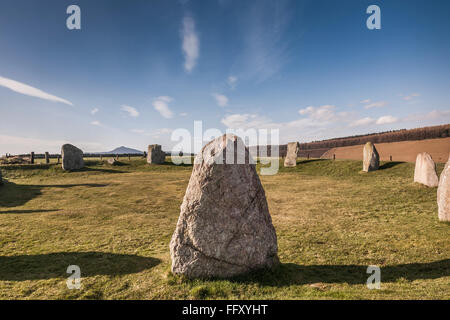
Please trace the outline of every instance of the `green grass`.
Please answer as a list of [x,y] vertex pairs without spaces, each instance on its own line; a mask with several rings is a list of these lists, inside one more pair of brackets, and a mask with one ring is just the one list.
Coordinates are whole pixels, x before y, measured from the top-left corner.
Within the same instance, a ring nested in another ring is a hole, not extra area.
[[[56,165],[1,166],[2,174],[8,180],[0,189],[0,299],[291,299],[450,299],[450,225],[437,220],[436,189],[413,183],[414,163],[382,163],[382,170],[362,174],[360,161],[300,160],[295,168],[281,168],[276,176],[261,176],[278,239],[281,266],[269,271],[262,271],[231,279],[191,280],[170,274],[169,242],[175,227],[192,166],[150,165],[139,159],[121,159],[119,165],[111,166],[98,159],[88,160],[86,169],[74,172],[64,172]],[[66,268],[73,264],[81,266],[82,289],[69,291],[66,286]],[[366,270],[369,265],[381,266],[381,290],[368,290],[365,284],[367,277]],[[439,173],[444,165],[438,165]]]

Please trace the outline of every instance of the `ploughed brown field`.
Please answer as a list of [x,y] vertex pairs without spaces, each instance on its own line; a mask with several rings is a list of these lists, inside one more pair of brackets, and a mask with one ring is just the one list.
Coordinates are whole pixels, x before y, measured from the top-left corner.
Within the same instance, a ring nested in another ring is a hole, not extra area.
[[[446,138],[396,142],[388,143],[376,143],[375,145],[382,161],[389,161],[392,155],[392,161],[411,162],[415,162],[417,154],[421,152],[426,152],[430,154],[435,162],[444,163],[448,160],[450,152],[450,137]],[[325,159],[329,159],[333,158],[333,154],[339,159],[362,160],[363,154],[363,149],[364,145],[333,148],[324,153],[321,158]]]

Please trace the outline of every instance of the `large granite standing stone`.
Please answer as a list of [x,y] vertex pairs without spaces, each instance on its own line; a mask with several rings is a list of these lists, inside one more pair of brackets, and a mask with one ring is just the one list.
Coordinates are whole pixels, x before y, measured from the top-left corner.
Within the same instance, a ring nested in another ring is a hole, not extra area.
[[363,171],[366,172],[378,170],[379,166],[379,155],[375,147],[371,142],[367,142],[364,147],[363,152]]
[[436,167],[435,163],[430,155],[426,152],[422,152],[417,155],[416,159],[414,175],[414,181],[425,185],[429,187],[438,187],[439,181],[436,171]]
[[148,147],[147,162],[151,164],[161,164],[165,162],[165,152],[161,150],[161,145],[155,144],[153,145],[149,145]]
[[[170,249],[172,261],[172,272],[190,277],[228,277],[249,272],[256,269],[269,268],[278,263],[277,250],[277,240],[266,200],[265,193],[248,150],[245,146],[241,149],[244,154],[239,154],[239,150],[231,152],[232,144],[243,145],[242,140],[234,135],[228,134],[209,142],[195,158],[192,174],[184,197],[178,222],[170,244]],[[243,155],[245,159],[244,164],[232,164],[228,161],[223,161],[224,157],[234,159],[235,163],[240,163],[236,159]]]
[[65,170],[75,170],[80,169],[84,167],[83,152],[78,148],[70,144],[66,144],[61,147],[62,164],[62,169]]
[[441,174],[437,191],[438,215],[440,221],[450,221],[450,156]]
[[298,142],[292,142],[287,144],[287,152],[286,157],[284,163],[284,167],[295,167],[296,165],[296,161],[298,153],[300,147]]

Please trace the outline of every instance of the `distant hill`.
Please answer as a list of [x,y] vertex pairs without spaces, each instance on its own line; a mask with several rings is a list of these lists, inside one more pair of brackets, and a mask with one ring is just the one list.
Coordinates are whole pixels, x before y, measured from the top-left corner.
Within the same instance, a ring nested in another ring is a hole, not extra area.
[[108,152],[102,152],[99,154],[144,154],[144,152],[139,150],[134,149],[123,146],[122,146]]

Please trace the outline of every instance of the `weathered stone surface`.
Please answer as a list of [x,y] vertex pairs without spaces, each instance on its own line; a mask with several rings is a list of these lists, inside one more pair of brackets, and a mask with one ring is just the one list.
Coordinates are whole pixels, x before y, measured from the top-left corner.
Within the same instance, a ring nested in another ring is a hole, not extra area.
[[364,147],[363,152],[363,171],[367,172],[372,171],[378,170],[379,166],[379,155],[375,147],[371,142],[367,142]]
[[450,221],[450,156],[441,174],[437,191],[438,215],[440,221]]
[[426,152],[422,152],[417,155],[416,159],[414,175],[414,181],[425,185],[431,187],[438,187],[439,181],[436,171],[436,166],[430,155]]
[[118,161],[114,158],[111,158],[107,160],[108,164],[111,165],[117,165]]
[[66,144],[61,147],[62,164],[62,169],[65,170],[75,170],[80,169],[84,167],[83,152],[78,148],[70,144]]
[[296,165],[296,161],[298,153],[300,147],[298,142],[292,142],[287,144],[287,152],[286,157],[284,163],[284,167],[295,167]]
[[[180,216],[170,244],[170,249],[172,261],[172,272],[190,277],[228,277],[248,272],[252,270],[271,267],[278,262],[277,251],[277,240],[266,200],[265,193],[248,150],[245,146],[237,151],[229,152],[232,144],[243,145],[242,140],[236,136],[228,134],[209,142],[196,157],[192,173],[181,208]],[[233,164],[223,163],[223,158],[234,159],[234,163],[238,163],[241,156],[245,159],[244,164]]]
[[155,144],[153,145],[149,145],[148,147],[147,162],[150,163],[156,164],[160,164],[164,163],[165,159],[165,152],[162,151],[161,146],[162,145]]

